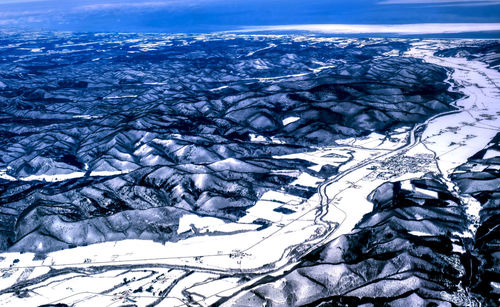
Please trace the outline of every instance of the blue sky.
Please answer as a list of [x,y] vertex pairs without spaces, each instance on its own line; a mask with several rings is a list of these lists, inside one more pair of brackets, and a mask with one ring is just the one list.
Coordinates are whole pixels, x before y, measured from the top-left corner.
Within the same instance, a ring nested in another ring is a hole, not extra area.
[[5,28],[22,28],[42,30],[146,32],[208,32],[238,29],[248,26],[262,26],[300,24],[402,24],[425,23],[500,23],[500,0],[350,0],[346,1],[328,0],[153,0],[83,0],[79,1],[63,0],[0,0],[0,26]]

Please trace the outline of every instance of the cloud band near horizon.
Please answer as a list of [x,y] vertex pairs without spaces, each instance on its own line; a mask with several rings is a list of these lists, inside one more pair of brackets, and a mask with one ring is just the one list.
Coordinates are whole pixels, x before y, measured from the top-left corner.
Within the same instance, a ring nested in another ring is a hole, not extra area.
[[251,32],[274,31],[304,31],[324,33],[341,34],[397,34],[406,35],[460,33],[477,32],[500,31],[500,23],[428,23],[424,24],[402,24],[396,25],[364,24],[320,24],[298,25],[255,26],[244,27],[234,31],[226,31],[229,32]]

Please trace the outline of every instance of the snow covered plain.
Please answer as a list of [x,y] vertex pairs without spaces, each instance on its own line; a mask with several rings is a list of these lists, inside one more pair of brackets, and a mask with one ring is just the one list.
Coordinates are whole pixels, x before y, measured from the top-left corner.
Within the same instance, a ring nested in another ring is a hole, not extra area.
[[[372,204],[367,199],[368,194],[384,182],[418,178],[428,172],[442,173],[445,178],[471,155],[485,146],[497,132],[499,125],[499,73],[480,62],[459,58],[440,58],[432,54],[446,43],[438,40],[414,41],[412,47],[405,55],[454,69],[450,77],[466,96],[456,102],[459,110],[437,115],[415,127],[403,127],[387,135],[373,133],[365,137],[339,140],[330,146],[309,152],[273,157],[277,159],[299,159],[313,162],[312,170],[319,171],[325,164],[339,167],[338,173],[325,180],[302,171],[291,185],[317,187],[317,193],[307,199],[288,194],[284,191],[270,191],[265,193],[247,213],[236,222],[226,222],[217,218],[185,215],[180,219],[178,233],[193,231],[199,235],[175,242],[159,243],[143,240],[129,240],[101,243],[52,252],[43,258],[31,253],[2,253],[0,265],[3,275],[0,281],[2,290],[26,281],[22,293],[0,292],[0,304],[16,306],[46,303],[62,303],[80,306],[115,306],[126,304],[144,305],[157,303],[162,306],[209,305],[268,275],[277,275],[293,266],[298,257],[334,238],[349,232],[364,214],[372,211]],[[233,272],[246,273],[247,281],[232,277]],[[282,121],[286,125],[298,121],[300,117],[288,117]],[[272,222],[261,227],[256,223],[260,218]],[[266,138],[254,137],[253,141],[266,142]],[[36,280],[50,272],[52,277]],[[46,174],[46,181],[58,180]]]

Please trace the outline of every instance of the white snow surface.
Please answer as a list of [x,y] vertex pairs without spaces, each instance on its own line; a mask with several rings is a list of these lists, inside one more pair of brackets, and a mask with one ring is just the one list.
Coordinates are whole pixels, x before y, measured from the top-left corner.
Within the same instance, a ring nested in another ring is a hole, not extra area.
[[[297,246],[304,253],[343,234],[349,233],[362,216],[372,210],[372,205],[367,199],[367,195],[384,182],[417,178],[430,171],[442,173],[445,178],[471,155],[483,148],[495,134],[500,124],[497,114],[500,106],[498,86],[500,82],[500,74],[481,63],[460,58],[437,58],[432,53],[444,43],[437,40],[414,41],[413,48],[405,54],[454,69],[452,76],[467,96],[457,102],[461,112],[434,117],[428,120],[420,142],[416,141],[411,128],[402,128],[392,134],[390,140],[379,134],[373,133],[368,136],[337,141],[332,147],[319,148],[315,151],[277,157],[303,159],[317,164],[310,168],[318,171],[325,165],[341,166],[338,174],[322,182],[307,173],[288,173],[297,178],[294,184],[316,187],[319,192],[307,199],[288,194],[284,191],[268,191],[235,223],[229,223],[217,218],[203,217],[188,213],[181,218],[178,233],[192,232],[198,235],[174,242],[161,243],[143,240],[129,240],[101,243],[48,253],[45,259],[35,260],[32,253],[3,253],[0,268],[12,273],[0,280],[1,288],[6,288],[20,280],[35,278],[53,268],[119,265],[162,265],[170,268],[154,267],[163,274],[160,279],[139,281],[143,273],[127,269],[91,275],[81,274],[66,275],[65,279],[50,279],[36,286],[29,296],[19,298],[12,294],[0,294],[0,305],[13,306],[26,306],[62,302],[79,306],[98,306],[128,304],[146,305],[155,301],[156,297],[131,292],[137,286],[161,285],[162,290],[171,285],[171,291],[162,304],[166,306],[184,306],[184,291],[188,291],[202,305],[212,305],[218,298],[231,295],[244,286],[253,283],[255,278],[243,284],[237,279],[218,279],[218,273],[244,270],[253,273],[277,274],[291,267],[295,261],[291,253]],[[82,171],[63,175],[42,175],[23,179],[50,181],[81,176]],[[126,291],[112,292],[108,296],[97,293],[122,283],[124,276],[131,281]],[[212,165],[221,169],[236,168],[239,164],[234,160],[228,159]],[[395,30],[413,33],[415,26],[402,25],[397,28],[379,28],[379,31]],[[477,203],[470,202],[468,213],[475,216],[478,212]],[[92,172],[90,176],[118,174],[123,172]],[[256,142],[267,142],[266,138],[254,134],[251,139]],[[282,207],[292,210],[291,214],[283,214],[274,210]],[[156,140],[159,145],[170,146],[173,140]],[[0,178],[15,180],[7,175],[7,170],[0,170]],[[499,28],[498,23],[474,29]],[[255,221],[266,221],[267,227],[261,229]],[[399,161],[414,160],[414,167]],[[187,269],[195,270],[193,274],[183,277]],[[290,117],[282,122],[288,124],[297,119]],[[423,236],[428,234],[422,231],[411,234]],[[404,147],[406,139],[413,141],[409,146]],[[455,31],[466,29],[455,24]],[[355,31],[372,31],[377,28],[361,29]],[[437,195],[417,189],[431,197]],[[488,156],[498,155],[498,152],[487,152]],[[430,31],[428,25],[418,31]],[[442,32],[450,25],[441,27]],[[76,289],[86,289],[83,293]]]
[[282,120],[283,126],[285,126],[289,124],[297,121],[300,120],[300,117],[292,116],[285,118]]

